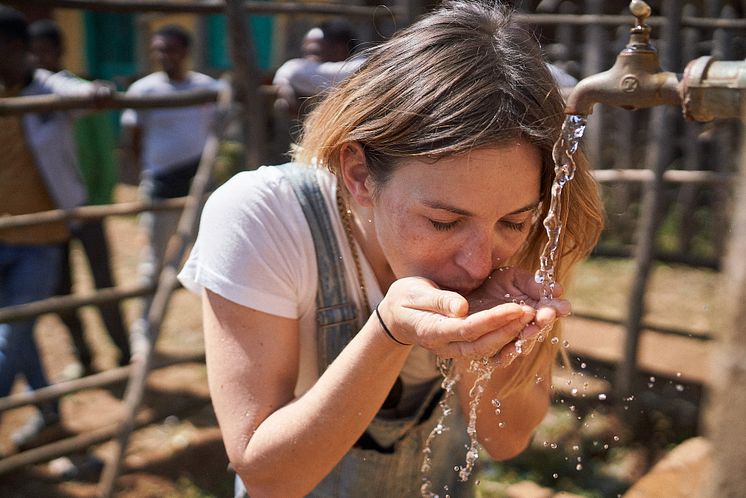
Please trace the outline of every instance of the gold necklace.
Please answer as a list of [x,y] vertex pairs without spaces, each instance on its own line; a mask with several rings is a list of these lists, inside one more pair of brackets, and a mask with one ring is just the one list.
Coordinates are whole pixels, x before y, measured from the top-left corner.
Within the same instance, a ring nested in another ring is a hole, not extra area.
[[353,236],[352,221],[353,216],[352,212],[346,205],[342,197],[341,188],[338,184],[336,195],[336,199],[337,207],[339,212],[346,237],[352,256],[357,275],[358,283],[362,298],[362,304],[366,314],[362,321],[364,322],[371,313],[368,297],[356,244]]

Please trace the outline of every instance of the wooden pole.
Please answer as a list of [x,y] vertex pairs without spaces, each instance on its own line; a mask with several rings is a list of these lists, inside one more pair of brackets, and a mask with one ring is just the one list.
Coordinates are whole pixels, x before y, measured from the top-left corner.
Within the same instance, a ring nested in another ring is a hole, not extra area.
[[[78,9],[100,12],[134,13],[139,12],[188,13],[207,15],[223,13],[224,9],[222,2],[215,0],[210,1],[176,0],[161,1],[155,0],[4,0],[9,5]],[[407,12],[395,6],[386,8],[349,5],[338,3],[318,3],[245,1],[240,5],[243,11],[250,14],[282,15],[312,14],[327,15],[341,15],[351,17],[372,18],[380,16],[390,17],[392,13],[399,19],[406,20]],[[522,22],[538,25],[557,25],[586,26],[591,25],[612,26],[629,25],[630,15],[597,15],[591,14],[577,15],[521,13],[515,16]],[[681,25],[706,29],[725,29],[742,31],[746,30],[746,19],[719,19],[715,17],[683,17]],[[652,16],[645,22],[652,27],[662,27],[668,22],[664,16]]]
[[[591,24],[584,27],[584,37],[582,67],[582,76],[586,77],[608,69],[606,61],[607,49],[607,36],[604,25]],[[588,118],[588,125],[584,139],[584,148],[591,164],[597,169],[602,167],[601,162],[604,139],[604,135],[607,110],[604,105],[596,105],[594,111]],[[599,15],[603,13],[604,0],[586,0],[586,9],[593,14]]]
[[243,131],[247,168],[254,169],[262,165],[267,156],[266,145],[266,132],[267,122],[264,101],[259,94],[260,76],[255,54],[254,41],[249,29],[245,12],[241,8],[241,0],[225,0],[225,12],[227,19],[230,52],[233,65],[233,71],[232,84],[236,99],[241,106],[240,114]]
[[[719,172],[734,171],[735,156],[738,150],[739,129],[742,125],[739,120],[719,120],[715,125],[715,132],[713,137],[715,158],[714,169]],[[713,219],[714,226],[719,227],[728,226],[728,209],[731,186],[725,185],[717,185],[712,205],[714,214]],[[718,28],[713,34],[713,55],[722,60],[734,60],[736,53],[732,33]],[[713,230],[711,234],[712,242],[715,247],[715,254],[724,255],[726,239],[724,230]],[[725,5],[719,14],[724,18],[732,18],[736,16],[732,5]]]
[[131,298],[143,296],[150,294],[154,291],[154,286],[150,284],[139,284],[132,286],[124,286],[100,289],[86,295],[73,295],[55,296],[39,301],[0,308],[0,323],[10,322],[32,318],[45,313],[57,313],[74,309],[84,306],[105,304]]
[[[695,226],[693,218],[697,199],[697,194],[700,190],[697,184],[682,185],[678,193],[676,202],[678,219],[678,242],[679,250],[683,252],[689,252],[695,232]],[[684,125],[684,139],[682,144],[683,166],[685,170],[690,171],[700,169],[702,162],[701,144],[700,135],[703,125],[688,120]],[[698,56],[697,45],[699,41],[699,35],[696,29],[688,28],[682,30],[682,44],[683,60],[688,61],[693,60]],[[684,7],[684,14],[696,12],[696,6],[689,4]]]
[[[652,265],[657,231],[662,214],[664,190],[663,179],[665,170],[672,162],[674,152],[670,134],[675,125],[676,109],[665,106],[653,108],[649,129],[649,137],[646,162],[653,171],[653,180],[646,184],[641,207],[641,217],[638,226],[635,257],[636,269],[628,303],[627,320],[623,359],[616,373],[615,389],[620,400],[636,393],[637,358],[642,320],[645,312],[645,299],[648,280]],[[669,41],[678,31],[679,21],[681,17],[681,6],[674,0],[664,0],[663,5],[663,12],[667,13],[669,22],[663,35]],[[663,60],[662,65],[673,66],[672,61]],[[674,42],[667,42],[669,46]]]
[[59,209],[21,215],[9,216],[0,216],[0,230],[28,226],[78,219],[97,219],[115,215],[123,216],[136,214],[146,211],[157,211],[183,209],[187,197],[180,197],[151,202],[144,202],[140,201],[105,205],[94,205],[77,207],[65,210]]
[[[705,422],[706,432],[715,450],[712,454],[711,472],[703,492],[695,496],[706,498],[742,498],[746,489],[746,416],[746,391],[743,387],[746,383],[746,297],[746,199],[746,129],[744,126],[741,137],[740,171],[736,187],[736,196],[729,240],[727,245],[722,282],[718,327],[719,333],[712,356],[713,379],[710,387]],[[742,107],[742,116],[746,117]]]
[[[687,170],[666,170],[662,176],[662,181],[667,183],[680,184],[705,185],[729,185],[735,178],[735,174],[699,170],[695,171]],[[606,169],[602,170],[595,170],[591,172],[598,183],[648,183],[655,180],[655,175],[653,171],[645,169]]]
[[[166,95],[154,95],[133,97],[121,92],[114,92],[109,97],[91,96],[75,96],[43,95],[0,98],[0,116],[20,114],[28,112],[43,112],[63,110],[88,109],[108,110],[109,109],[182,107],[214,102],[217,98],[217,92],[213,90],[190,90]],[[267,88],[266,92],[272,91]]]
[[[224,12],[224,3],[219,0],[200,1],[196,0],[4,0],[6,4],[26,6],[78,9],[96,11],[126,13],[149,12],[207,14],[219,14]],[[363,17],[372,17],[384,14],[380,8],[332,3],[322,3],[243,1],[240,8],[246,13],[257,14],[321,14]],[[388,8],[389,13],[394,9]]]
[[[0,412],[50,400],[87,389],[98,388],[124,381],[130,374],[131,366],[127,365],[77,379],[58,383],[36,390],[20,392],[0,399]],[[184,363],[204,363],[204,353],[179,356],[165,356],[154,362],[153,370]]]

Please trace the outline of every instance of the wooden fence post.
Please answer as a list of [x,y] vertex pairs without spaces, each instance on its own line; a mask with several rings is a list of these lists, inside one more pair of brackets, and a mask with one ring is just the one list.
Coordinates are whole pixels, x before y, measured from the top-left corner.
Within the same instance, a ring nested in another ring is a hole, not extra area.
[[[706,432],[713,444],[711,471],[703,496],[707,498],[741,498],[746,490],[746,445],[744,441],[746,434],[746,391],[743,387],[746,383],[746,288],[746,185],[746,131],[742,131],[739,178],[737,184],[735,207],[722,277],[722,306],[719,314],[722,318],[718,328],[720,332],[711,360],[713,374],[706,417]],[[742,117],[746,118],[742,107]]]
[[[681,185],[676,201],[678,220],[678,242],[679,250],[683,253],[688,253],[691,249],[695,229],[693,217],[697,195],[701,187],[697,185]],[[688,120],[684,125],[682,152],[683,169],[692,171],[700,169],[702,165],[701,142],[699,138],[701,130],[701,124]],[[688,61],[693,60],[699,56],[697,45],[700,37],[697,28],[685,28],[682,32],[682,46],[683,60]],[[696,7],[688,3],[684,8],[683,16],[693,16],[696,12]]]
[[259,93],[260,81],[259,71],[256,59],[253,40],[247,22],[247,17],[241,6],[243,0],[225,0],[225,11],[227,18],[233,73],[232,83],[236,98],[241,106],[240,118],[243,129],[246,163],[249,169],[254,169],[263,164],[267,156],[266,149],[266,127],[267,123],[264,100]]
[[[600,72],[607,69],[607,40],[606,27],[598,24],[590,24],[584,28],[584,42],[582,62],[582,77],[586,77]],[[606,110],[603,105],[596,105],[593,112],[588,119],[589,124],[584,138],[585,150],[591,164],[598,168],[603,155],[603,135]],[[586,13],[593,15],[603,14],[603,0],[586,0]]]
[[[649,137],[646,163],[654,173],[653,180],[645,186],[637,235],[635,255],[636,270],[628,303],[628,313],[623,357],[616,374],[615,389],[620,399],[636,393],[635,382],[638,350],[641,325],[645,309],[646,290],[655,250],[655,238],[662,214],[664,190],[663,174],[672,161],[674,154],[674,145],[669,134],[674,126],[678,110],[670,107],[656,107],[652,111],[649,127]],[[669,47],[676,42],[675,38],[680,29],[681,7],[676,0],[664,0],[663,8],[669,20],[663,35],[668,41]],[[664,57],[661,65],[670,67],[676,64]]]

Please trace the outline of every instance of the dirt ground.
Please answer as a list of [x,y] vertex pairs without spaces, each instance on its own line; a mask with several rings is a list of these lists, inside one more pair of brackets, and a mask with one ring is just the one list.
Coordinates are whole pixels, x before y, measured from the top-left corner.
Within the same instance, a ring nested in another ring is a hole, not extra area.
[[[141,414],[153,416],[156,423],[136,431],[131,437],[121,475],[117,482],[116,497],[181,497],[230,496],[232,482],[214,414],[210,405],[204,364],[199,361],[156,370],[151,376]],[[65,480],[60,476],[65,460],[35,465],[0,476],[0,497],[95,497],[99,469],[89,463],[108,459],[114,450],[113,442],[93,446],[87,453],[71,455],[70,460],[81,465],[77,480]],[[121,400],[125,386],[121,384],[69,395],[62,399],[63,426],[70,436],[113,425],[124,413]],[[198,297],[180,289],[174,295],[157,346],[159,357],[199,354],[203,351]],[[643,344],[642,361],[650,363],[655,374],[697,383],[706,378],[707,349],[652,335]],[[134,216],[110,218],[107,226],[118,284],[136,284],[136,265],[141,241]],[[619,328],[576,318],[567,327],[572,350],[595,355],[606,362],[620,357],[622,336]],[[36,331],[46,367],[52,381],[61,381],[73,360],[69,337],[56,316],[46,315],[39,320]],[[83,312],[87,337],[96,355],[95,364],[99,372],[116,367],[115,350],[106,336],[96,310],[85,308]],[[26,407],[0,414],[0,451],[12,452],[8,437],[34,409]],[[84,291],[92,288],[82,255],[76,253],[76,288]],[[592,289],[576,288],[576,292],[589,310],[603,311],[603,304],[593,302],[598,293]],[[604,286],[619,291],[619,296],[606,294],[606,305],[617,314],[624,305],[613,300],[622,300],[625,282]],[[119,202],[135,199],[134,187],[122,186],[116,191]],[[130,323],[137,314],[137,303],[131,299],[124,304],[125,315]],[[602,270],[597,276],[591,272],[585,274],[584,282],[612,278]],[[671,306],[663,299],[656,299],[654,306]],[[693,323],[690,317],[688,323],[704,329],[698,317]],[[665,352],[670,361],[661,358],[661,352]],[[19,381],[16,391],[24,387]],[[626,276],[630,272],[615,272]]]

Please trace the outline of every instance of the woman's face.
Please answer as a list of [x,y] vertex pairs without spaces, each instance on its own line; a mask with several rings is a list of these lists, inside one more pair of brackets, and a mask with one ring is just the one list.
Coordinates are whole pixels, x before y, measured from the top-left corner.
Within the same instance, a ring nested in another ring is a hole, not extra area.
[[385,184],[379,188],[372,205],[376,236],[383,252],[396,277],[419,276],[431,279],[442,288],[466,294],[480,286],[490,273],[516,253],[528,236],[540,202],[541,158],[537,147],[519,140],[513,145],[477,149],[466,155],[444,158],[432,164],[413,159],[400,161]]

